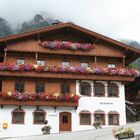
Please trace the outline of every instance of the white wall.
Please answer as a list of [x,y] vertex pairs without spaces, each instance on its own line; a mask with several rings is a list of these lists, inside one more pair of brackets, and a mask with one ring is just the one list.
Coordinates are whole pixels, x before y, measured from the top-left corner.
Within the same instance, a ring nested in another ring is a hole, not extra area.
[[[119,97],[114,98],[104,97],[93,97],[95,96],[90,97],[86,97],[82,96],[79,101],[79,105],[76,111],[75,111],[74,107],[57,107],[56,112],[54,108],[55,107],[39,107],[45,110],[46,112],[46,121],[47,119],[49,124],[52,128],[50,133],[58,133],[59,131],[59,113],[62,112],[68,112],[72,113],[72,131],[77,131],[91,129],[95,128],[91,125],[80,125],[79,113],[83,110],[89,110],[92,115],[91,124],[93,124],[93,119],[94,121],[93,114],[94,112],[99,109],[104,111],[106,115],[105,121],[106,125],[103,127],[108,127],[108,118],[107,116],[108,112],[113,111],[117,111],[120,115],[119,121],[120,125],[122,125],[126,123],[125,109],[125,102],[124,85],[118,82],[117,83],[119,87]],[[26,112],[25,117],[25,124],[11,124],[11,112],[18,106],[5,106],[2,108],[0,108],[0,137],[7,137],[20,136],[35,135],[42,134],[41,128],[45,125],[37,124],[33,124],[33,113],[36,109],[36,107],[28,106],[22,106],[22,109]],[[3,122],[7,122],[8,124],[8,129],[3,129],[2,126]],[[79,83],[77,80],[76,85],[76,93],[79,94]],[[89,81],[93,88],[93,82]],[[106,82],[102,82],[106,85],[108,83]],[[93,92],[92,95],[94,94]]]

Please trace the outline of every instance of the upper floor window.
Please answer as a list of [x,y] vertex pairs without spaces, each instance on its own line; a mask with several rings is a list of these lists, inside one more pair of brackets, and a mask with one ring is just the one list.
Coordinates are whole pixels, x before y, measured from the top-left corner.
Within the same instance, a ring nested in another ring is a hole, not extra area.
[[61,94],[64,95],[68,93],[70,93],[70,84],[64,83],[62,84],[61,85]]
[[89,67],[89,64],[86,62],[81,62],[81,67]]
[[96,110],[98,111],[95,111],[94,116],[94,121],[98,121],[102,122],[103,125],[105,125],[105,115],[104,111],[100,110]]
[[12,113],[12,123],[15,124],[24,124],[24,119],[25,113],[23,109],[15,109]]
[[42,65],[40,66],[45,65],[45,61],[43,60],[37,60],[37,65]]
[[110,111],[108,115],[109,121],[109,125],[119,125],[119,116],[118,112],[114,111]]
[[24,82],[20,81],[16,82],[15,83],[15,91],[23,93],[21,92],[24,92]]
[[114,64],[108,64],[108,68],[116,68],[116,65]]
[[90,112],[85,110],[86,111],[81,111],[80,114],[80,125],[91,125],[91,113]]
[[33,112],[34,124],[44,124],[45,119],[45,115],[46,115],[44,110],[42,109],[38,109]]
[[100,83],[95,83],[94,86],[95,92],[95,96],[104,96],[105,94],[105,88],[104,84]]
[[109,83],[108,86],[107,91],[108,89],[108,96],[111,97],[118,97],[119,92],[118,87],[118,85],[114,83]]
[[36,83],[36,93],[40,93],[45,91],[45,88],[44,83]]
[[87,96],[91,96],[91,85],[87,82],[81,82],[80,85],[79,90],[80,88],[80,94],[83,95]]
[[62,61],[62,66],[70,66],[70,62],[68,61]]
[[25,64],[25,60],[23,58],[19,58],[19,60],[18,58],[16,64]]

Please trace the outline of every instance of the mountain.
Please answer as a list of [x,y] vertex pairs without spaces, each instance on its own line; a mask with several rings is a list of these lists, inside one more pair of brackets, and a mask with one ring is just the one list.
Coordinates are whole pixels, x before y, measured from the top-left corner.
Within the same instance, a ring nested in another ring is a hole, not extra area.
[[13,32],[10,25],[9,24],[5,19],[1,18],[0,19],[0,37],[6,36],[12,34]]
[[[138,49],[140,49],[140,43],[136,41],[130,40],[126,40],[128,41],[121,41],[124,42],[126,44],[127,44]],[[131,67],[137,68],[140,72],[140,58],[137,59],[132,63],[128,66]]]
[[4,18],[0,18],[0,37],[7,36],[7,35],[19,33],[28,31],[43,27],[46,27],[52,25],[56,23],[61,23],[61,21],[52,19],[51,18],[47,18],[40,14],[36,14],[32,19],[28,21],[24,21],[20,26],[19,24],[15,30],[13,29],[12,31],[12,27]]

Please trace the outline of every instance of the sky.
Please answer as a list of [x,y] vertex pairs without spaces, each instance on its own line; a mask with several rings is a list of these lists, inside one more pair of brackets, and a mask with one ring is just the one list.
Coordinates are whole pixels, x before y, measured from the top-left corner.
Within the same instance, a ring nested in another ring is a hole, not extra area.
[[94,31],[109,37],[112,38],[119,40],[124,40],[126,39],[135,40],[140,42],[140,0],[0,0],[0,17],[4,18],[8,21],[14,26],[18,25],[17,24],[27,20],[32,19],[35,14],[40,13],[46,15],[47,15],[48,18],[57,19],[64,22],[72,22],[78,25]]

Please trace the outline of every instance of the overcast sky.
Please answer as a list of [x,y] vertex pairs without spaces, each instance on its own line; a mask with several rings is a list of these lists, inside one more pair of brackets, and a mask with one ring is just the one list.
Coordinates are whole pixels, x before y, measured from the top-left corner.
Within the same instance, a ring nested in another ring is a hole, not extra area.
[[140,0],[0,0],[0,17],[2,17],[9,21],[11,24],[15,25],[20,22],[31,19],[36,13],[41,13],[45,14],[49,17],[54,19],[58,19],[64,22],[68,22],[70,21],[74,23],[107,36],[116,39],[131,39],[136,40],[140,42]]

